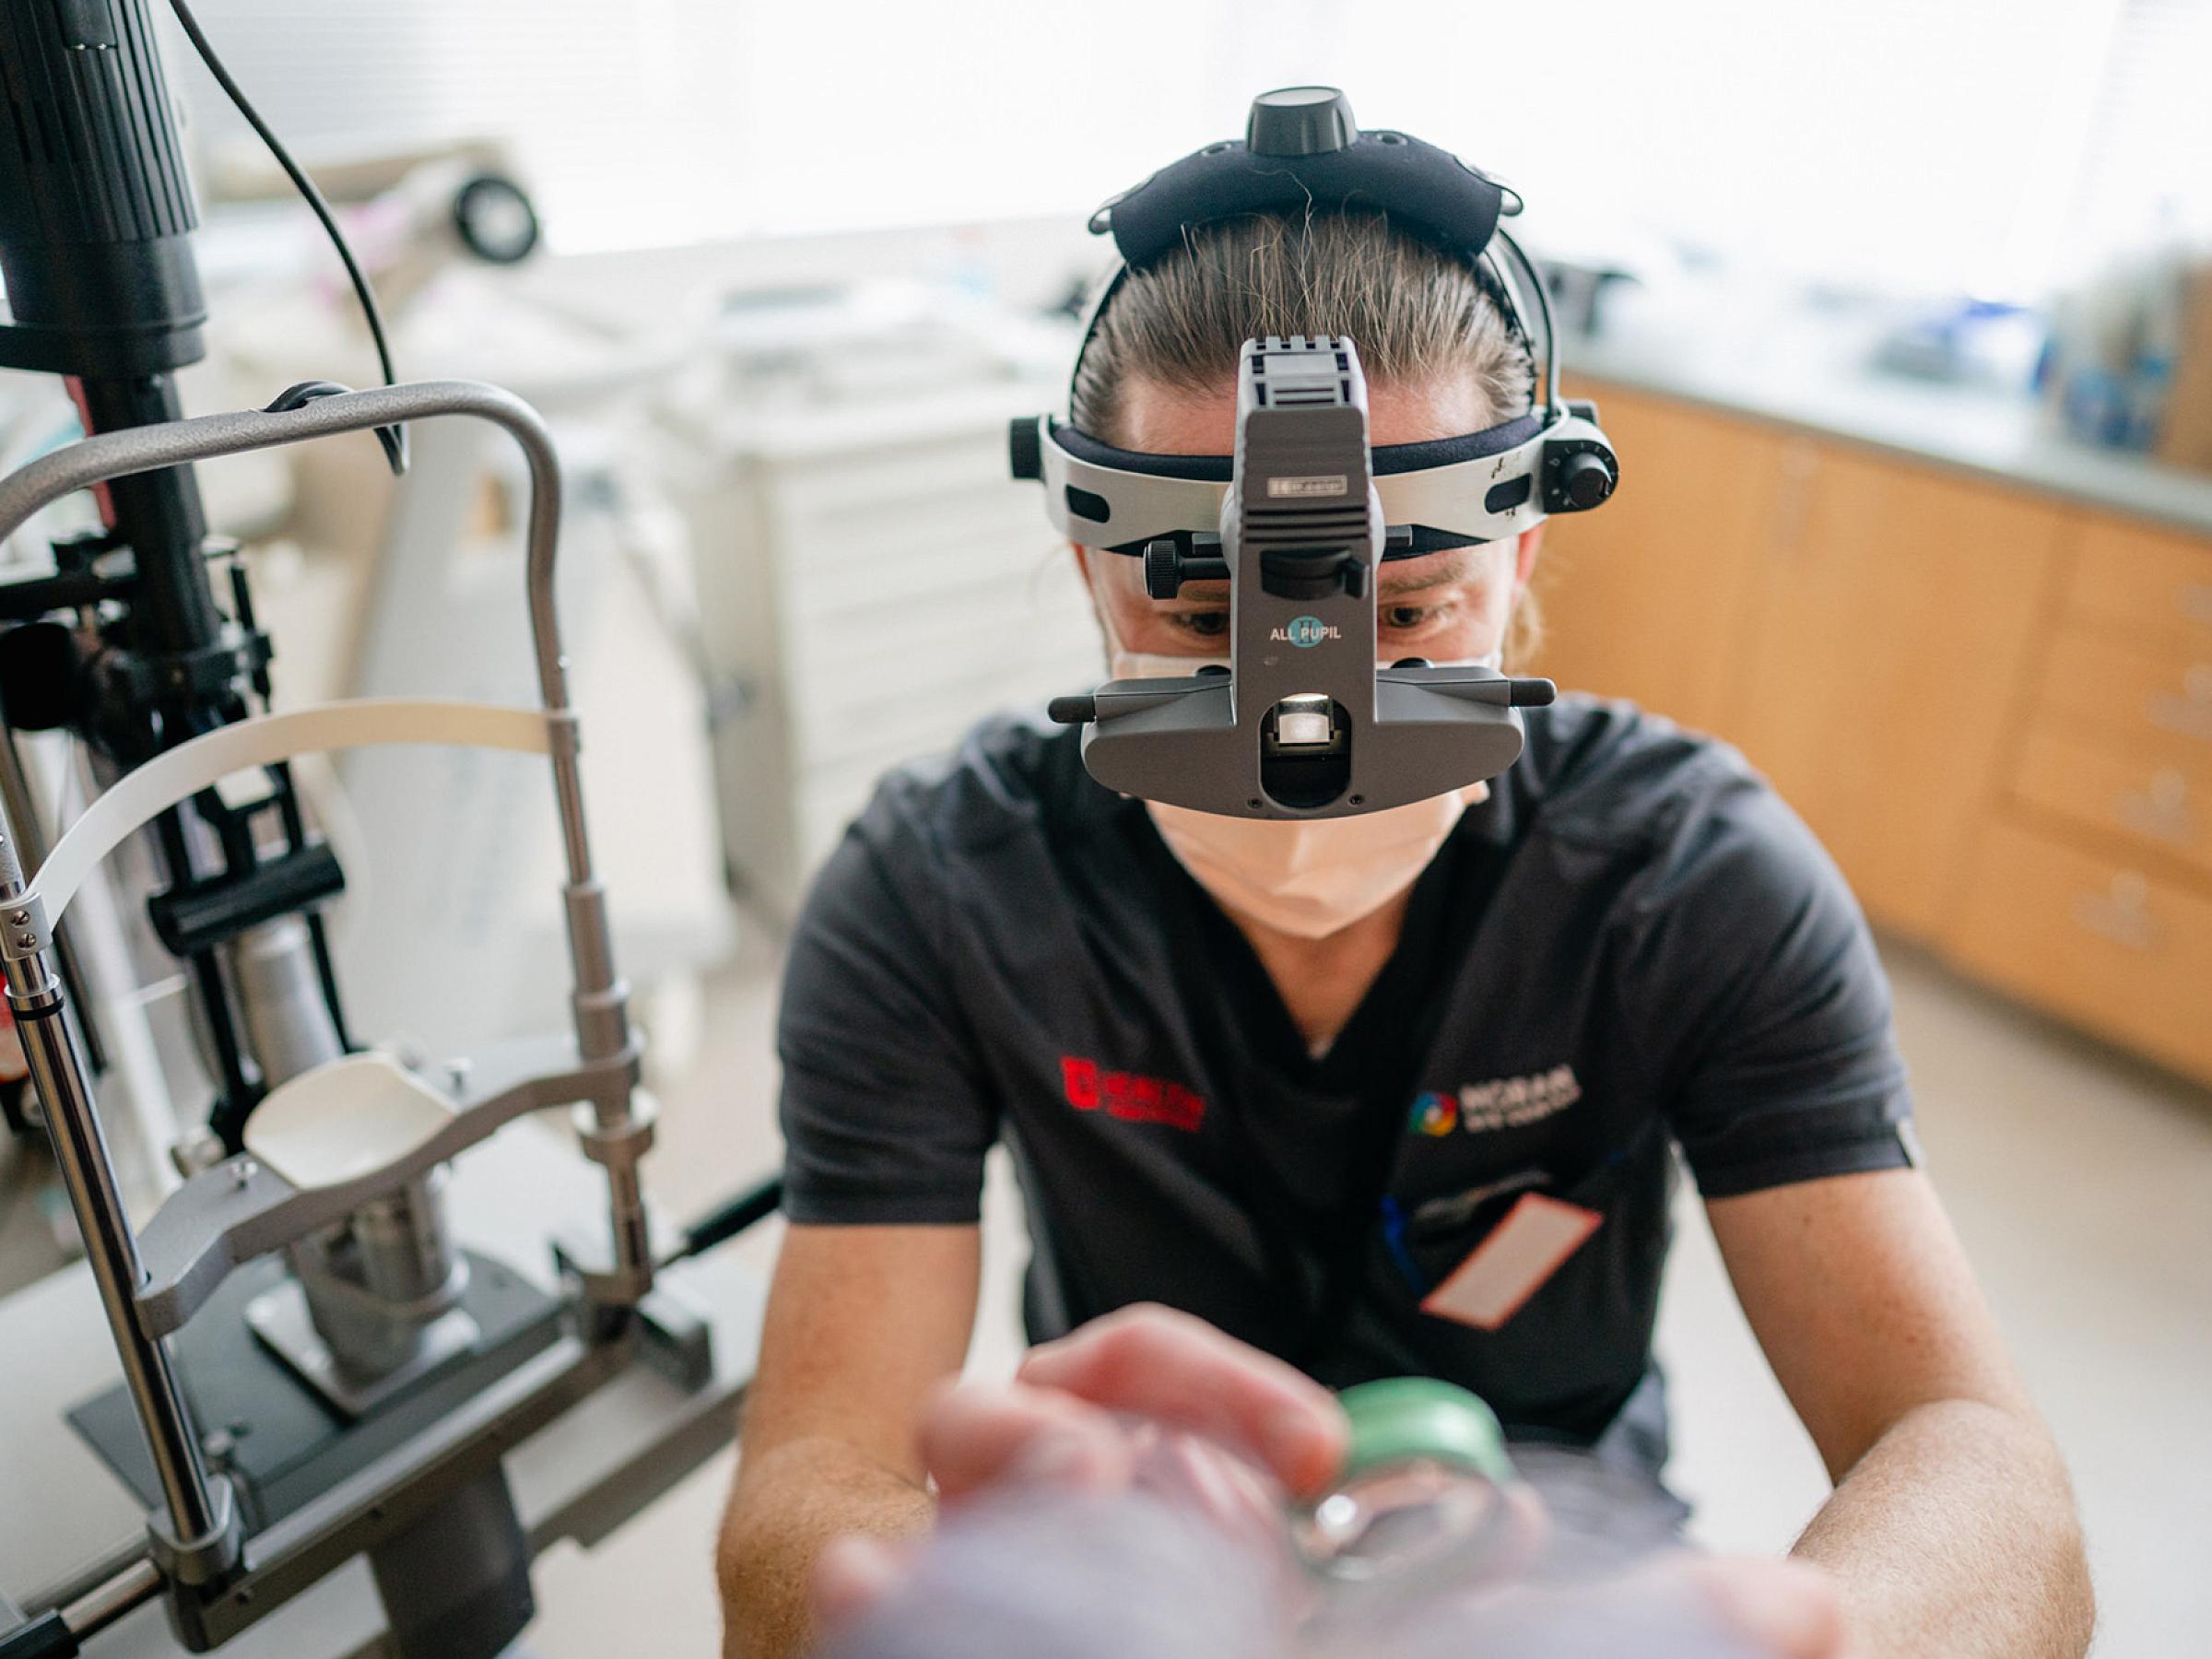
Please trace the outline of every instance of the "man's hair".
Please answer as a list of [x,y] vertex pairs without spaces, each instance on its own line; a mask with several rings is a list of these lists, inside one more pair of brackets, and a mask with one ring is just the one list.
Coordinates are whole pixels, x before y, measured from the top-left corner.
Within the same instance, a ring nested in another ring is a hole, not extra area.
[[1118,441],[1124,389],[1131,379],[1147,379],[1182,391],[1208,392],[1232,381],[1241,347],[1247,338],[1320,333],[1349,335],[1371,382],[1404,384],[1457,375],[1471,376],[1495,425],[1529,410],[1534,377],[1530,353],[1471,265],[1397,229],[1378,211],[1299,217],[1258,213],[1190,229],[1181,249],[1127,275],[1100,317],[1076,378],[1071,414],[1077,428],[1110,443]]
[[[1479,426],[1496,425],[1529,411],[1535,381],[1531,353],[1472,265],[1398,229],[1381,212],[1331,212],[1297,216],[1254,214],[1190,228],[1180,249],[1126,275],[1099,317],[1075,376],[1070,412],[1077,428],[1109,443],[1124,444],[1126,389],[1134,380],[1193,393],[1211,393],[1232,384],[1241,348],[1247,338],[1329,333],[1351,336],[1371,382],[1402,385],[1464,376],[1472,381],[1486,408]],[[1534,597],[1524,595],[1508,639],[1508,658],[1524,661],[1535,641]]]

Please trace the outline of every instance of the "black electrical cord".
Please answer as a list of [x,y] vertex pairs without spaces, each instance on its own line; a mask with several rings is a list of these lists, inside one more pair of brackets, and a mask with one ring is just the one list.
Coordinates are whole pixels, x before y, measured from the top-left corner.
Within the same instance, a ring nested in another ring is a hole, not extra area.
[[1540,271],[1516,240],[1500,229],[1495,234],[1511,252],[1529,283],[1538,312],[1544,336],[1545,353],[1546,413],[1547,419],[1555,415],[1559,404],[1559,361],[1554,318],[1546,283]]
[[[386,385],[397,382],[382,316],[371,286],[320,191],[295,160],[226,69],[184,0],[171,0],[171,10],[206,69],[265,146],[319,220],[341,260],[364,313]],[[404,475],[407,464],[404,429],[395,426],[377,430],[394,475]]]
[[784,1182],[779,1171],[728,1197],[684,1229],[680,1244],[656,1265],[663,1265],[707,1252],[770,1217],[782,1206]]

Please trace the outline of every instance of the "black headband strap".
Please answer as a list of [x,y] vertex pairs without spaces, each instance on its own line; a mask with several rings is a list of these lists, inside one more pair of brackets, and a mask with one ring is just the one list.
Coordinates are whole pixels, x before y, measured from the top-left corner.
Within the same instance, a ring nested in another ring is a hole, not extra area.
[[1510,273],[1492,244],[1495,237],[1526,275],[1544,324],[1546,364],[1544,407],[1550,414],[1559,406],[1557,351],[1541,276],[1499,221],[1521,207],[1520,196],[1445,150],[1396,130],[1357,131],[1342,94],[1328,87],[1283,88],[1255,99],[1245,139],[1214,143],[1159,170],[1096,210],[1088,223],[1093,233],[1111,233],[1122,259],[1096,294],[1086,315],[1070,384],[1070,415],[1080,369],[1100,319],[1124,276],[1184,245],[1190,229],[1256,214],[1379,213],[1394,228],[1468,265],[1518,334],[1528,340],[1529,321]]
[[1399,132],[1361,132],[1344,147],[1304,156],[1258,155],[1236,139],[1210,146],[1166,167],[1103,207],[1092,225],[1110,230],[1124,263],[1138,268],[1182,245],[1185,227],[1253,214],[1373,210],[1441,250],[1472,261],[1488,244],[1501,213],[1504,190],[1446,151]]

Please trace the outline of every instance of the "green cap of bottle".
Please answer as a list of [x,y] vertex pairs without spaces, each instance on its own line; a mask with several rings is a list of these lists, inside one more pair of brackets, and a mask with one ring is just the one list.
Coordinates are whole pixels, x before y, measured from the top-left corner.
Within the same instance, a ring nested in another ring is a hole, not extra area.
[[1350,1444],[1344,1470],[1347,1477],[1390,1463],[1421,1459],[1460,1464],[1501,1485],[1517,1478],[1497,1416],[1479,1397],[1462,1388],[1430,1377],[1400,1377],[1370,1382],[1344,1390],[1338,1397],[1350,1420]]

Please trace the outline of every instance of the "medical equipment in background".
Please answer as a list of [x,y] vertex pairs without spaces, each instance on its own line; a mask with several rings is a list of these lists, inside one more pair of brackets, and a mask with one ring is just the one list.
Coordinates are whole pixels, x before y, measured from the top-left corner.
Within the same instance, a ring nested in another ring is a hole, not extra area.
[[[553,298],[515,265],[526,238],[482,257],[453,229],[467,197],[513,171],[496,145],[470,139],[446,154],[356,152],[315,171],[378,294],[394,351],[412,362],[512,389],[546,419],[561,452],[567,487],[561,587],[575,695],[625,730],[623,743],[596,745],[582,763],[596,801],[596,862],[623,896],[623,958],[647,1018],[662,1013],[652,1065],[681,1069],[683,1008],[706,968],[727,958],[735,933],[716,827],[706,701],[690,640],[688,528],[660,486],[662,457],[649,414],[658,387],[697,351],[697,326],[626,324]],[[262,616],[290,633],[280,688],[290,696],[441,695],[505,701],[527,695],[534,676],[504,576],[515,557],[529,488],[520,455],[481,422],[437,421],[411,432],[406,488],[395,491],[367,444],[292,451],[288,512],[248,549]],[[544,901],[559,855],[531,769],[495,756],[422,757],[370,749],[336,759],[351,841],[347,897],[332,917],[332,950],[354,1023],[388,1034],[400,1031],[429,1052],[539,1029],[558,1013],[541,967],[558,950],[559,912]],[[251,314],[253,325],[214,330],[214,351],[229,386],[278,386],[314,374],[358,381],[374,372],[351,307],[301,264],[306,214],[229,200],[198,244],[219,312]],[[225,191],[263,190],[282,173],[223,146],[215,151]]]
[[[314,155],[314,178],[389,319],[404,313],[416,293],[452,265],[512,266],[531,258],[543,242],[540,218],[511,147],[488,135],[400,148],[364,147]],[[209,288],[218,289],[235,275],[282,289],[324,277],[328,245],[320,227],[295,239],[283,232],[297,220],[303,231],[311,223],[296,213],[298,188],[252,132],[238,134],[236,141],[207,146],[204,130],[196,159],[210,198],[221,201],[230,219],[252,228],[250,265],[241,267],[219,247],[201,250]]]
[[[730,951],[736,928],[724,882],[705,688],[692,647],[690,528],[661,481],[666,464],[648,410],[666,363],[617,331],[590,328],[543,308],[488,272],[462,267],[424,293],[400,322],[397,341],[457,373],[512,389],[543,416],[560,448],[566,488],[560,595],[573,693],[620,742],[595,744],[582,762],[594,801],[594,861],[623,899],[623,961],[649,1020]],[[430,1051],[540,1030],[559,1014],[542,968],[559,952],[558,910],[545,902],[559,857],[532,769],[499,756],[453,756],[433,768],[402,750],[364,750],[341,758],[337,771],[363,852],[347,868],[359,891],[333,932],[333,950],[355,1023],[383,1032],[403,1030]],[[438,421],[411,432],[409,477],[381,515],[357,512],[358,535],[308,554],[350,590],[343,645],[322,676],[333,696],[434,695],[507,701],[527,695],[534,677],[526,641],[512,625],[511,568],[529,492],[520,457],[482,424]],[[297,473],[302,520],[332,525],[352,500],[386,497],[364,445]],[[667,1020],[654,1033],[653,1066],[682,1065],[680,1032]],[[301,371],[297,348],[279,369],[273,344],[265,359],[276,375]]]
[[[492,145],[418,160],[345,214],[348,237],[359,249],[385,305],[396,311],[441,269],[461,258],[493,265],[512,265],[527,259],[541,242],[541,226],[529,194]],[[332,169],[320,169],[325,188],[330,186]],[[366,163],[356,172],[373,178]],[[487,150],[494,159],[478,159]]]
[[826,281],[797,288],[787,277],[774,291],[733,295],[717,317],[712,347],[660,399],[656,449],[664,489],[684,509],[694,552],[700,657],[713,695],[713,753],[725,855],[735,884],[759,911],[787,923],[813,874],[892,766],[954,748],[977,720],[1015,704],[1041,705],[1099,661],[1098,629],[1073,560],[1003,480],[1006,421],[1055,391],[1068,348],[1065,321],[1040,322],[946,282]]
[[[194,220],[146,0],[32,0],[0,6],[0,66],[19,117],[1,135],[0,257],[14,320],[0,331],[0,362],[66,376],[89,435],[0,477],[0,542],[65,496],[97,491],[103,528],[57,545],[53,571],[0,583],[0,749],[13,756],[14,727],[67,730],[94,755],[110,786],[48,846],[13,784],[0,801],[0,962],[11,1010],[124,1380],[69,1413],[70,1426],[149,1509],[142,1533],[17,1611],[0,1599],[0,1655],[62,1655],[158,1597],[181,1644],[216,1648],[365,1553],[402,1659],[482,1659],[505,1648],[531,1616],[530,1549],[501,1460],[517,1443],[646,1363],[687,1396],[727,1382],[711,1320],[657,1286],[655,1275],[762,1210],[747,1198],[669,1248],[650,1238],[638,1170],[653,1131],[583,814],[578,735],[554,590],[563,488],[545,423],[512,394],[475,382],[292,387],[265,409],[182,419],[172,374],[199,355],[204,310],[189,238]],[[514,439],[529,467],[524,586],[539,706],[388,700],[272,711],[266,637],[237,562],[219,603],[194,468],[199,462],[336,434],[374,432],[398,471],[408,423],[441,416],[489,421]],[[317,907],[344,886],[335,853],[312,831],[290,767],[302,755],[392,743],[463,746],[545,757],[561,837],[571,1032],[436,1065],[365,1046],[350,1031]],[[191,967],[214,1077],[213,1147],[187,1147],[188,1178],[142,1227],[126,1211],[100,1121],[96,1052],[71,1021],[69,908],[105,857],[150,835],[162,885],[145,903],[163,947]],[[554,1289],[455,1242],[443,1206],[453,1159],[526,1112],[572,1106],[582,1152],[605,1171],[599,1225],[559,1242]],[[218,64],[185,5],[173,4],[189,37],[328,223],[328,213]],[[374,302],[334,229],[386,362]],[[728,1433],[704,1438],[674,1401],[694,1458]],[[35,1432],[11,1400],[11,1439]]]
[[1538,408],[1481,432],[1428,442],[1371,448],[1357,343],[1337,335],[1248,342],[1239,362],[1236,448],[1230,457],[1150,454],[1120,450],[1047,415],[1012,423],[1012,473],[1043,484],[1047,518],[1073,541],[1144,559],[1147,593],[1169,600],[1189,581],[1230,582],[1230,666],[1185,677],[1110,681],[1090,694],[1054,700],[1053,718],[1083,727],[1083,759],[1097,780],[1124,793],[1227,816],[1289,818],[1353,816],[1445,793],[1505,771],[1524,741],[1515,708],[1551,701],[1552,685],[1481,667],[1376,661],[1376,564],[1515,535],[1557,512],[1592,510],[1614,492],[1619,466],[1591,405],[1560,398],[1560,353],[1540,274],[1499,223],[1521,206],[1505,186],[1401,132],[1359,132],[1337,88],[1302,86],[1262,94],[1253,104],[1245,140],[1211,144],[1112,199],[1092,218],[1091,229],[1112,234],[1122,260],[1097,294],[1084,343],[1126,275],[1180,246],[1188,227],[1259,212],[1365,206],[1472,264],[1524,339],[1532,313],[1542,321],[1544,379]]
[[[0,181],[0,266],[14,319],[0,333],[0,363],[65,377],[87,431],[97,434],[170,421],[181,414],[174,371],[204,356],[205,305],[189,237],[197,218],[144,4],[18,5],[0,9],[0,51],[19,111]],[[268,698],[269,641],[255,625],[243,568],[229,565],[229,615],[217,604],[198,483],[190,470],[170,466],[101,486],[101,529],[55,546],[53,575],[8,582],[0,599],[0,711],[9,730],[69,730],[86,746],[105,782],[202,732],[244,716],[252,697]],[[154,833],[165,890],[148,908],[162,947],[188,966],[218,1092],[212,1126],[225,1149],[236,1151],[244,1118],[264,1092],[300,1067],[350,1049],[319,904],[344,884],[334,853],[310,837],[288,768],[275,767],[249,800],[209,794],[159,819]],[[285,1031],[250,1032],[248,1004],[284,1011]],[[277,400],[295,405],[336,388],[306,383]],[[404,464],[400,433],[379,433],[395,471]],[[234,994],[234,982],[265,993]]]

